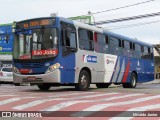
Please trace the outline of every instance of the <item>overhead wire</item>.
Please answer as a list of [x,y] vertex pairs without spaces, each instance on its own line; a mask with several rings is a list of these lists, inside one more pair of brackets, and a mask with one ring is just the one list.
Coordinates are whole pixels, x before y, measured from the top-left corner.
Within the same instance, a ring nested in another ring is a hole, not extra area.
[[151,24],[158,23],[160,22],[160,20],[155,21],[147,22],[146,22],[134,24],[128,25],[117,26],[105,27],[103,27],[108,29],[106,30],[109,30],[122,29],[131,27],[135,27],[145,25]]
[[141,15],[128,17],[115,19],[102,21],[96,22],[93,24],[91,25],[97,25],[106,24],[120,22],[133,20],[146,18],[158,16],[160,15],[160,12],[156,12],[158,13],[154,13]]
[[121,9],[135,6],[147,3],[155,1],[156,0],[149,0],[145,1],[137,3],[124,6],[110,9],[98,12],[92,13],[90,14],[97,14],[105,12],[108,12]]

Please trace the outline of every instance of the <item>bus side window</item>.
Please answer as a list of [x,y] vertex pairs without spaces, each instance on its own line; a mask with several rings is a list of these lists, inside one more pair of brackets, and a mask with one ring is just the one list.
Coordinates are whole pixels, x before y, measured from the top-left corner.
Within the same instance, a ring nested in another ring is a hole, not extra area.
[[115,37],[110,36],[109,39],[110,43],[109,44],[109,50],[110,54],[117,55],[121,54],[120,53],[119,48],[119,39],[118,39]]
[[142,55],[142,53],[141,46],[138,44],[134,43],[133,48],[134,48],[134,52],[133,55],[134,53],[134,58],[139,58],[140,59]]
[[96,33],[97,37],[96,35],[97,39],[95,43],[95,51],[101,53],[107,53],[108,54],[109,53],[108,44],[108,36],[106,36],[102,34]]
[[76,29],[73,25],[62,23],[62,42],[63,56],[64,56],[68,55],[77,51],[76,36]]
[[144,59],[151,59],[152,58],[151,55],[151,51],[149,47],[144,46],[144,51],[142,57]]
[[78,32],[79,36],[79,45],[80,49],[88,50],[93,51],[94,50],[93,39],[93,32],[91,31],[79,28]]
[[122,47],[123,47],[122,51],[124,56],[133,57],[133,44],[132,43],[128,41],[122,40]]

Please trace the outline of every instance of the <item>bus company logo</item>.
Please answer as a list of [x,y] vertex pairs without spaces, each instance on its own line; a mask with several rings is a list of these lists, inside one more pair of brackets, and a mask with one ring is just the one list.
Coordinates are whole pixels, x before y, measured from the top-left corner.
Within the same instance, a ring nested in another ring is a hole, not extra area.
[[85,55],[83,55],[83,62],[86,62],[97,63],[97,56]]
[[114,64],[114,60],[112,60],[106,59],[106,63],[109,64]]

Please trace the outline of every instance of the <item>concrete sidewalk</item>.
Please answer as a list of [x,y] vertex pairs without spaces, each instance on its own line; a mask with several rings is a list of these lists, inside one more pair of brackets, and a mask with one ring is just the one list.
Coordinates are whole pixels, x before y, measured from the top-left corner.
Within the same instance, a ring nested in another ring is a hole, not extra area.
[[144,83],[142,84],[158,84],[159,83],[160,85],[160,79],[154,79],[153,81]]

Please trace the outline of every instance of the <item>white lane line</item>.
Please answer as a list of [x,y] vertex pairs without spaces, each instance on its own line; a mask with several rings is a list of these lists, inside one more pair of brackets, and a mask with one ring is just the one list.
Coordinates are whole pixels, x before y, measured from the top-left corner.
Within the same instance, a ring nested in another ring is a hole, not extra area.
[[49,97],[62,97],[66,96],[79,95],[91,93],[97,93],[95,92],[83,92],[79,93],[66,93],[68,94],[64,93],[56,95],[53,94],[52,96],[46,96]]
[[54,97],[61,97],[73,95],[78,95],[87,94],[88,92],[83,93],[85,92],[82,93],[74,93],[70,94],[72,93],[66,94],[57,95],[53,96],[55,95],[51,96],[54,98],[53,99],[51,98],[47,99],[37,100],[24,104],[17,106],[16,106],[11,109],[21,110],[31,107],[44,103],[49,101],[58,100],[55,98]]
[[138,94],[130,94],[121,96],[117,96],[108,98],[104,98],[104,99],[97,100],[97,102],[102,101],[107,101],[114,100],[122,98],[132,97],[137,96],[143,95],[145,94],[141,94],[137,93]]
[[[132,108],[120,114],[116,117],[111,118],[108,120],[117,120],[117,117],[120,116],[126,116],[128,111],[136,111],[134,112],[133,113],[133,117],[128,117],[126,118],[130,119],[134,118],[134,113],[136,115],[136,113],[139,114],[145,112],[145,111],[155,109],[160,108],[160,104],[153,104],[155,105],[151,105],[140,107],[138,107]],[[123,120],[125,119],[122,119],[127,117],[119,117]],[[158,116],[157,115],[157,117],[158,117]],[[136,116],[135,116],[135,117],[136,117]]]
[[79,103],[90,102],[86,100],[87,101],[70,101],[61,103],[53,106],[46,109],[40,110],[43,111],[56,111],[69,106]]
[[22,99],[20,98],[12,98],[10,99],[5,100],[1,101],[0,100],[0,105],[2,105],[6,104],[20,100]]
[[[108,93],[100,94],[96,93],[98,94],[84,96],[80,96],[71,98],[58,98],[54,100],[76,100],[79,99],[77,100],[82,99],[95,97],[98,97],[108,95],[120,94],[118,93]],[[93,101],[92,99],[91,101]]]
[[44,100],[38,100],[24,104],[17,106],[16,106],[11,109],[21,110],[31,107],[35,106],[39,104],[41,104],[45,102],[49,101],[51,100],[46,100],[48,99]]
[[[132,100],[121,102],[112,103],[108,104],[110,103],[106,104],[98,104],[83,110],[82,109],[82,113],[81,111],[73,114],[70,116],[78,117],[82,117],[83,116],[84,117],[94,113],[98,111],[102,111],[101,110],[111,106],[115,106],[124,105],[133,104],[143,102],[154,99],[159,98],[160,98],[160,95],[155,95],[157,96],[152,96],[141,98],[137,98],[139,99]],[[91,111],[89,112],[83,112],[85,111]]]
[[[69,106],[79,103],[90,102],[92,102],[102,101],[105,100],[103,101],[107,100],[107,97],[106,99],[94,100],[87,100],[77,101],[73,101],[63,102],[59,104],[53,106],[43,110],[41,111],[56,111]],[[92,97],[103,96],[104,94],[100,94],[96,95],[85,96],[79,97],[82,98],[88,98],[89,97],[90,98],[92,96]],[[133,94],[131,95],[127,95],[123,97],[127,97],[141,95],[143,94],[141,94]],[[113,97],[111,97],[111,99],[108,98],[108,100],[110,100],[117,99],[122,98],[122,96],[117,97],[119,98]],[[107,93],[109,94],[105,94],[106,95],[116,94],[114,93]]]
[[0,97],[9,96],[19,96],[17,95],[12,95],[6,94],[8,95],[0,95]]
[[81,96],[73,98],[74,99],[81,99],[94,97],[98,97],[108,95],[120,94],[118,93],[105,93],[103,94],[98,94],[85,96]]
[[[20,110],[21,110],[31,107],[44,103],[49,101],[58,100],[71,99],[73,98],[61,98],[63,99],[59,98],[54,98],[52,99],[46,99],[33,101],[26,104],[24,104],[17,106],[13,107],[13,109]],[[116,94],[114,93],[106,93],[108,94],[104,93],[106,94],[91,95],[79,97],[75,97],[74,99],[87,98],[92,97],[94,97],[106,95]],[[49,109],[54,109],[55,107],[55,106],[53,106],[48,108],[47,107],[47,111]],[[93,100],[89,100],[86,102],[95,102]],[[68,103],[66,107],[72,105],[72,103],[69,103],[69,105]],[[73,101],[72,100],[73,104],[75,104],[79,102]],[[60,104],[62,104],[63,107],[63,104],[66,104],[66,102],[64,102]],[[60,106],[60,110],[62,108],[59,104],[58,106]],[[65,96],[66,95],[65,93],[65,95],[61,95],[61,96]],[[67,95],[72,95],[74,95],[72,94],[68,94]],[[56,109],[58,109],[57,106],[57,104],[56,107]],[[77,96],[77,93],[74,94],[75,95],[76,94]],[[86,101],[81,101],[84,102]],[[79,93],[78,95],[80,95]]]

